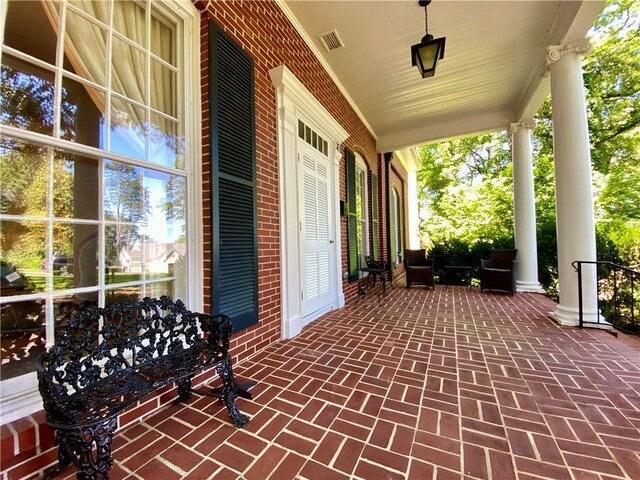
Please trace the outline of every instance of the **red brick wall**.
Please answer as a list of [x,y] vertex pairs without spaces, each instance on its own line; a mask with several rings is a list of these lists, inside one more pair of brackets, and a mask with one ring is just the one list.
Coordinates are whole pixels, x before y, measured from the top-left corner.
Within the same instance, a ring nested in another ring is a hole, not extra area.
[[[259,324],[235,336],[232,344],[234,357],[241,360],[280,338],[280,280],[277,159],[276,102],[275,90],[269,76],[269,70],[285,64],[324,106],[350,135],[344,145],[359,153],[375,172],[378,168],[375,140],[366,128],[317,60],[276,4],[271,2],[230,1],[201,3],[202,12],[203,138],[203,171],[208,172],[209,139],[208,133],[207,22],[211,18],[253,58],[255,70],[256,153],[258,189],[259,269]],[[210,226],[205,224],[205,303],[210,297]],[[342,257],[343,271],[346,271],[346,219],[341,220]],[[205,176],[203,196],[205,219],[210,211],[208,176]],[[344,282],[343,287],[347,303],[358,293],[355,284]],[[343,162],[341,166],[340,199],[346,199]]]
[[[404,210],[402,216],[403,224],[399,239],[399,248],[402,252],[407,244],[407,221],[406,204],[407,198],[405,186],[406,182],[404,180],[407,176],[406,172],[400,161],[395,158],[392,161],[390,168],[390,190],[395,189],[401,202],[401,206]],[[402,277],[404,274],[404,265],[401,263],[393,266],[392,271],[394,279]]]

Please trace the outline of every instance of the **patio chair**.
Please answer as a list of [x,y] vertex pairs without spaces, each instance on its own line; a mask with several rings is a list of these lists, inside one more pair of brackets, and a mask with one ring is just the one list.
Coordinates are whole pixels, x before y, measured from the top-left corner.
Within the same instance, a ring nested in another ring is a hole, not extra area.
[[518,262],[516,261],[517,249],[503,249],[499,250],[491,250],[489,259],[481,259],[481,275],[480,288],[482,293],[485,290],[496,290],[510,292],[512,296],[515,291],[515,276]]
[[427,289],[430,285],[435,291],[434,276],[434,260],[426,258],[425,249],[418,249],[416,250],[404,250],[404,259],[403,259],[406,275],[406,285],[408,289],[413,284],[419,284],[427,286]]

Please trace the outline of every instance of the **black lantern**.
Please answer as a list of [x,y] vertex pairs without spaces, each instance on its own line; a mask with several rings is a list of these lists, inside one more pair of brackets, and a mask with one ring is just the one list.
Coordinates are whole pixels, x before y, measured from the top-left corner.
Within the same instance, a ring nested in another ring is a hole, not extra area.
[[417,65],[423,78],[432,77],[435,75],[436,68],[440,59],[444,58],[445,41],[447,37],[435,38],[428,33],[428,18],[427,7],[431,2],[431,0],[419,0],[419,5],[424,7],[425,13],[425,31],[426,35],[422,38],[421,43],[411,46],[412,65]]

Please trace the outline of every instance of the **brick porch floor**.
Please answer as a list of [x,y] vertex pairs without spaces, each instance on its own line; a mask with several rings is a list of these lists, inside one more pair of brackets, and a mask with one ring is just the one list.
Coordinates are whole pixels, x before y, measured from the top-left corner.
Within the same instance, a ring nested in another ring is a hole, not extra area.
[[297,339],[278,343],[236,367],[236,376],[258,380],[253,401],[238,400],[239,409],[253,417],[245,431],[231,427],[219,402],[203,396],[186,405],[173,406],[117,433],[114,439],[115,464],[110,478],[179,479],[344,479],[528,479],[541,478],[582,480],[624,478],[640,479],[640,338],[616,338],[602,331],[561,328],[545,317],[555,304],[536,294],[494,295],[463,287],[445,289],[439,286],[435,290],[395,288],[382,302],[372,295],[312,323]]

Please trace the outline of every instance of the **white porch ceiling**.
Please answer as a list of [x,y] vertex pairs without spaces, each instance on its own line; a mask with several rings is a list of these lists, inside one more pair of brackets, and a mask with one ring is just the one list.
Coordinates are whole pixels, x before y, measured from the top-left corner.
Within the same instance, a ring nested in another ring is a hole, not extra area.
[[[435,78],[422,79],[416,67],[411,66],[410,47],[424,36],[424,11],[415,0],[372,1],[368,0],[335,1],[297,0],[280,0],[283,9],[342,87],[356,110],[376,137],[379,152],[391,151],[458,136],[508,127],[509,123],[532,118],[549,92],[549,81],[542,76],[547,46],[584,38],[603,6],[604,1],[482,1],[434,0],[429,7],[429,32],[436,37],[446,36],[445,58],[440,62]],[[335,28],[346,47],[327,52],[317,36]]]

